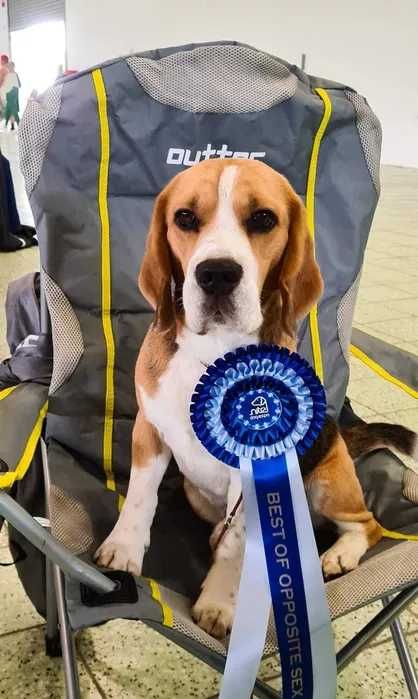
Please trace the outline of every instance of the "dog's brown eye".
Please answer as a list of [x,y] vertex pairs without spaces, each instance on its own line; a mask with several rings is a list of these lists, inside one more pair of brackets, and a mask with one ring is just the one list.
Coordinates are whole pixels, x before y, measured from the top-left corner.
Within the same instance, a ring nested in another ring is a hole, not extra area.
[[278,221],[277,216],[271,210],[265,209],[261,209],[253,212],[246,222],[247,231],[250,233],[266,233],[270,231],[277,225]]
[[181,230],[186,231],[198,231],[199,227],[199,221],[195,214],[191,210],[187,209],[181,209],[176,212],[174,218],[176,224]]

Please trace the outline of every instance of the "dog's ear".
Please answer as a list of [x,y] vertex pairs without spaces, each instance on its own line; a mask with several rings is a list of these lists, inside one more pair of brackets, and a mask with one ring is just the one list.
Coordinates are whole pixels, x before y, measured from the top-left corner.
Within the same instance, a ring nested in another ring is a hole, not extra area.
[[284,330],[289,334],[294,333],[297,321],[301,320],[306,316],[322,295],[323,289],[323,281],[318,264],[315,259],[313,243],[308,230],[306,210],[298,196],[292,190],[289,201],[289,218],[288,241],[281,263],[278,281],[282,304],[282,322]]
[[175,318],[174,304],[172,296],[172,258],[167,236],[166,208],[167,202],[167,195],[165,189],[157,198],[155,202],[148,234],[144,256],[139,275],[139,288],[142,294],[156,312],[156,322],[159,330],[166,330],[173,325]]
[[296,349],[296,323],[305,317],[320,297],[323,290],[323,282],[319,268],[315,260],[313,244],[308,230],[306,212],[301,200],[289,187],[288,197],[289,215],[288,241],[281,259],[269,273],[262,294],[263,312],[264,320],[261,334],[264,341],[286,346],[290,349]]
[[282,324],[285,331],[290,335],[294,334],[297,322],[305,317],[321,296],[324,286],[321,273],[315,258],[313,243],[308,228],[306,210],[298,196],[292,190],[289,201],[289,222],[288,239],[282,260],[279,278],[279,287],[282,303]]

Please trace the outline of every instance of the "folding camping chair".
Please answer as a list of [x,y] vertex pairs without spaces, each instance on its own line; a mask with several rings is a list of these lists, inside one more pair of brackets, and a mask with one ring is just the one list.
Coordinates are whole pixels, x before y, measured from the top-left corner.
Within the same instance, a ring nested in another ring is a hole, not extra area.
[[[240,44],[225,42],[149,52],[117,60],[58,82],[40,100],[30,102],[21,127],[21,162],[39,236],[41,259],[41,339],[52,335],[53,365],[49,388],[27,369],[25,381],[0,391],[0,515],[9,522],[11,550],[23,553],[16,568],[32,604],[46,617],[46,645],[50,655],[62,651],[68,697],[79,697],[73,638],[75,631],[116,618],[139,619],[222,672],[226,647],[195,626],[189,612],[209,564],[208,527],[191,512],[183,493],[181,479],[173,463],[159,492],[159,505],[141,578],[96,569],[90,556],[112,528],[122,504],[129,476],[131,433],[136,410],[133,381],[134,359],[153,315],[137,290],[136,280],[154,197],[177,171],[207,157],[261,158],[286,175],[305,201],[317,255],[325,281],[325,294],[320,304],[299,329],[299,351],[314,365],[326,388],[329,412],[344,422],[357,420],[345,401],[350,343],[382,372],[416,393],[418,358],[360,333],[351,334],[354,305],[366,242],[379,191],[380,126],[365,100],[350,88],[310,76],[276,58]],[[398,617],[418,593],[418,542],[386,538],[367,554],[358,569],[326,584],[332,619],[381,598],[385,608],[338,653],[338,669],[345,667],[385,626],[390,625],[411,697],[418,698],[418,682]],[[418,534],[418,476],[389,451],[381,450],[358,461],[357,468],[369,505],[384,528]],[[275,630],[270,624],[264,653],[277,653]],[[278,696],[266,685],[258,681],[253,693],[260,698]],[[50,522],[51,534],[32,517],[41,514]]]

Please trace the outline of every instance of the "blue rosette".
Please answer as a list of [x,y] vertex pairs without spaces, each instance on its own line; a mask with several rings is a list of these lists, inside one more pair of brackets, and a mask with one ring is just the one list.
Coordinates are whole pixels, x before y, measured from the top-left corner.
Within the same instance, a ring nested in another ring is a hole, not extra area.
[[270,609],[273,608],[282,668],[283,699],[299,696],[309,699],[331,699],[335,697],[336,679],[336,663],[329,613],[318,555],[298,460],[313,444],[322,429],[326,413],[326,401],[324,389],[311,366],[298,354],[270,345],[250,345],[229,353],[209,366],[197,385],[191,399],[190,414],[194,433],[211,455],[229,466],[240,469],[246,528],[246,545],[235,617],[219,699],[246,699],[251,696],[263,651]]
[[201,377],[192,397],[190,409],[191,421],[196,435],[209,452],[221,461],[233,467],[239,467],[239,458],[264,459],[280,455],[294,447],[300,456],[311,447],[322,428],[326,412],[326,402],[324,389],[312,368],[301,356],[286,349],[268,345],[249,345],[216,360]]

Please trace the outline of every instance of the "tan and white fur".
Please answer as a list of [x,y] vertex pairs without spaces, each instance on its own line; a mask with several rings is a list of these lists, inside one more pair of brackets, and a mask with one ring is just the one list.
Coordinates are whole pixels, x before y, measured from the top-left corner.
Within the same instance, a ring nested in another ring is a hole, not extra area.
[[[96,553],[98,564],[140,575],[157,503],[157,491],[172,454],[185,478],[185,492],[194,510],[214,526],[213,543],[238,498],[241,490],[239,470],[232,469],[211,456],[194,435],[188,413],[194,387],[207,366],[220,356],[240,346],[265,341],[296,349],[295,327],[317,301],[322,292],[322,282],[307,229],[305,208],[286,180],[262,162],[238,160],[210,160],[185,171],[173,179],[156,200],[139,281],[141,291],[157,313],[138,356],[135,378],[139,409],[133,433],[132,466],[127,498],[115,527]],[[366,550],[380,539],[381,529],[365,505],[352,460],[341,434],[337,434],[326,455],[304,481],[312,512],[335,523],[341,536],[321,558],[325,576],[355,569]],[[207,633],[223,638],[232,625],[244,545],[244,521],[241,507],[214,553],[212,565],[192,612],[196,621]],[[212,265],[202,283],[197,270],[205,272],[207,260]],[[220,293],[210,287],[213,272],[216,284],[221,283]],[[222,282],[234,287],[223,293]],[[239,268],[240,279],[230,280]]]

